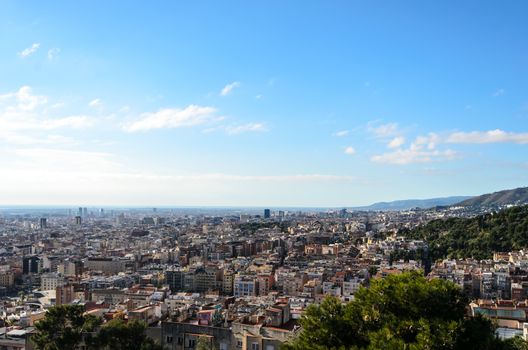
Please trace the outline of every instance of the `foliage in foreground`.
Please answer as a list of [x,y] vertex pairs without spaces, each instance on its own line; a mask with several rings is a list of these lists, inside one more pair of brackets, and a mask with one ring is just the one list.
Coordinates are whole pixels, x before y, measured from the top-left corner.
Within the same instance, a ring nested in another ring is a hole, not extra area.
[[90,315],[84,315],[84,310],[82,306],[70,305],[61,305],[49,309],[44,318],[36,323],[37,332],[31,339],[36,350],[77,350],[82,343],[86,350],[105,349],[118,350],[122,349],[141,350],[159,350],[163,348],[145,336],[146,324],[139,321],[133,321],[126,323],[119,319],[111,321],[103,325],[101,319]]
[[480,317],[468,319],[464,317],[467,301],[458,287],[450,282],[438,279],[428,281],[415,271],[372,281],[370,288],[362,288],[355,296],[355,300],[343,305],[337,298],[328,297],[319,305],[310,305],[301,319],[302,330],[294,340],[284,345],[285,350],[359,349],[414,350],[422,349],[499,350],[526,349],[521,347],[527,344],[522,340],[504,342],[497,338],[493,324],[487,319]]

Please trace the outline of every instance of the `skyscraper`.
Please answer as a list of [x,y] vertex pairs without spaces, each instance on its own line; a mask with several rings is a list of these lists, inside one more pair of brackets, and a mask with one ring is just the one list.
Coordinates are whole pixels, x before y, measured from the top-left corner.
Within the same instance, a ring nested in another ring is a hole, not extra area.
[[264,218],[269,218],[271,217],[271,213],[270,209],[264,209]]
[[44,229],[47,228],[47,219],[45,218],[40,218],[40,229]]

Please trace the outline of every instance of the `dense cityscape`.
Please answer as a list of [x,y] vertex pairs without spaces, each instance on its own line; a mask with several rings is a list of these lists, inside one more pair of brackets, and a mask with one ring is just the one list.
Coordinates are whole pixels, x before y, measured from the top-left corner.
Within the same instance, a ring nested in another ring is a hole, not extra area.
[[526,298],[528,294],[528,250],[498,252],[486,260],[444,258],[433,262],[428,256],[428,242],[400,235],[435,219],[468,218],[484,213],[487,209],[453,206],[395,211],[312,210],[236,209],[159,209],[78,208],[2,209],[0,223],[0,310],[3,326],[0,330],[0,349],[32,349],[31,336],[37,332],[35,325],[45,317],[48,309],[59,305],[81,305],[87,315],[97,316],[107,322],[112,320],[143,321],[147,326],[146,335],[167,349],[193,349],[204,336],[212,349],[277,350],[301,331],[300,320],[308,305],[317,304],[332,295],[345,303],[353,300],[360,288],[368,288],[373,279],[381,279],[408,271],[416,271],[430,279],[439,278],[457,284],[469,298],[468,313],[473,316],[482,314],[496,321],[498,336],[505,339],[517,336],[528,337]]

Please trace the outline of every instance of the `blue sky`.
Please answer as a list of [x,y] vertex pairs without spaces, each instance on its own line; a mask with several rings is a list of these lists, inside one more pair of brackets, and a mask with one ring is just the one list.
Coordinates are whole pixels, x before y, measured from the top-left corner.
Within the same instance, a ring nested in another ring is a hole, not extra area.
[[525,20],[528,4],[523,1],[498,2],[494,1],[188,1],[76,1],[0,1],[0,191],[2,204],[331,206],[354,206],[382,200],[476,194],[528,185],[528,27]]

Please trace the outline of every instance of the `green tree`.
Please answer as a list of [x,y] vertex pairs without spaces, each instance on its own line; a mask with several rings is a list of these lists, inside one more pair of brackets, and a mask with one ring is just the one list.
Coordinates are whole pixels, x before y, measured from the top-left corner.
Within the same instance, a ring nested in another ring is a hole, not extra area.
[[90,343],[91,335],[101,323],[101,320],[91,316],[84,316],[84,307],[75,305],[61,305],[49,309],[44,318],[35,324],[37,333],[31,338],[37,350],[75,350],[83,340],[84,334]]
[[146,336],[146,331],[147,325],[141,321],[133,321],[125,322],[119,318],[114,320],[110,321],[102,326],[95,340],[96,348],[103,350],[153,350],[162,349],[162,347]]
[[522,337],[518,336],[516,336],[505,341],[506,347],[509,350],[528,350],[528,344]]
[[487,319],[479,317],[471,319],[465,317],[466,298],[458,287],[450,282],[438,279],[428,280],[415,271],[372,281],[370,288],[363,288],[356,293],[354,301],[344,305],[335,297],[328,297],[319,305],[310,305],[301,318],[302,331],[295,339],[284,345],[284,349],[312,349],[316,350],[329,349],[381,349],[394,350],[401,349],[411,350],[426,349],[430,350],[459,349],[489,350],[494,349],[513,349],[497,338],[493,324]]
[[494,252],[504,252],[522,249],[528,247],[528,206],[520,206],[506,209],[497,213],[481,215],[473,218],[454,218],[433,220],[424,225],[412,230],[403,229],[398,232],[410,238],[426,240],[429,245],[429,253],[428,258],[436,259],[451,258],[467,258],[486,259],[491,258]]
[[35,324],[37,333],[31,338],[36,350],[77,350],[81,344],[90,350],[162,350],[161,346],[146,336],[146,323],[139,321],[131,321],[127,323],[120,319],[114,320],[102,325],[102,319],[89,315],[85,315],[83,307],[74,305],[63,305],[50,308],[43,319]]

